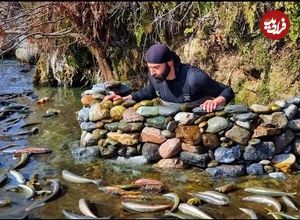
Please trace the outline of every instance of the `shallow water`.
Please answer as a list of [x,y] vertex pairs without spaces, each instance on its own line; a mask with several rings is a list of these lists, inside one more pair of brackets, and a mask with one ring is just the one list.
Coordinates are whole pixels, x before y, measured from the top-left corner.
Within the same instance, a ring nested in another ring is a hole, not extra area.
[[[229,194],[230,200],[230,206],[218,206],[202,203],[201,208],[215,218],[236,219],[250,218],[238,209],[240,207],[251,208],[262,218],[273,219],[264,208],[270,208],[266,205],[242,201],[243,196],[251,195],[242,190],[250,186],[263,186],[289,192],[298,192],[300,188],[300,175],[289,175],[286,181],[277,180],[267,176],[255,177],[246,177],[222,179],[214,179],[209,177],[198,168],[173,170],[155,169],[149,165],[139,166],[120,165],[101,159],[99,161],[87,164],[81,164],[73,160],[71,153],[71,148],[80,139],[81,131],[75,113],[82,108],[80,101],[80,95],[83,90],[77,89],[51,88],[34,88],[32,84],[32,72],[24,73],[19,72],[19,63],[12,60],[5,60],[0,62],[0,94],[7,93],[19,93],[32,90],[33,94],[11,99],[16,102],[28,106],[32,112],[29,116],[13,125],[11,129],[5,132],[6,123],[0,120],[0,147],[13,143],[23,146],[31,146],[46,147],[52,149],[53,153],[31,155],[26,167],[17,170],[29,180],[34,174],[38,174],[40,179],[47,179],[58,178],[63,186],[59,197],[52,201],[47,202],[45,206],[35,209],[29,214],[29,218],[64,218],[62,210],[69,210],[81,214],[78,207],[79,198],[86,198],[91,202],[94,213],[99,217],[111,215],[115,218],[168,218],[163,216],[164,212],[146,213],[131,213],[122,209],[120,196],[110,194],[102,192],[93,184],[78,184],[65,181],[60,174],[63,169],[91,178],[100,178],[104,180],[104,185],[108,186],[116,184],[128,184],[139,178],[149,178],[158,179],[166,185],[166,192],[177,192],[185,203],[191,197],[186,193],[210,190],[230,182],[237,182],[239,189]],[[24,211],[34,200],[25,200],[23,192],[13,192],[5,191],[6,188],[17,186],[17,182],[8,172],[9,182],[0,188],[1,197],[12,197],[13,203],[9,206],[0,208],[0,218],[21,218],[26,216]],[[20,159],[13,159],[12,154],[4,154],[0,154],[0,174],[6,173]],[[149,199],[137,202],[156,204],[173,204],[170,200],[161,197],[162,193],[148,194]],[[10,135],[32,128],[38,126],[39,132],[35,135],[17,136],[13,139]],[[41,117],[50,107],[62,111],[58,115],[48,118]],[[40,105],[36,105],[36,100],[45,96],[51,97],[53,101]],[[292,214],[299,214],[299,212],[286,207],[283,202],[279,199],[285,212]],[[24,124],[29,122],[40,122],[42,123],[28,128],[19,128]],[[293,199],[300,206],[300,195],[296,195]],[[69,146],[66,150],[60,146],[65,143]]]

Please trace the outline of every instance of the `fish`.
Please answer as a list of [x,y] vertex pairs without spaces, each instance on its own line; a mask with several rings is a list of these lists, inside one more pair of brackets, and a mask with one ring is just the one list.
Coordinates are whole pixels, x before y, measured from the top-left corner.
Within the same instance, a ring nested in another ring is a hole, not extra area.
[[50,194],[53,192],[49,190],[37,190],[34,192],[38,195],[45,194]]
[[259,195],[256,195],[252,196],[248,196],[241,199],[244,201],[246,201],[260,203],[264,204],[271,205],[276,209],[276,211],[280,212],[281,210],[281,205],[276,199],[269,196]]
[[62,173],[63,178],[68,181],[70,182],[77,183],[94,183],[95,185],[99,185],[104,181],[101,179],[94,179],[96,180],[86,178],[78,175],[66,170],[63,170]]
[[93,214],[89,207],[89,201],[87,199],[83,198],[82,197],[79,201],[79,209],[85,216],[94,217],[92,218],[97,218],[97,216]]
[[274,214],[277,218],[282,217],[288,219],[300,219],[300,216],[298,215],[291,215],[286,213],[280,212],[271,212],[273,211],[266,209],[269,211],[268,214],[268,215],[272,215],[274,218]]
[[286,195],[287,196],[293,197],[298,193],[296,192],[291,193],[279,191],[278,190],[270,189],[262,187],[248,187],[250,188],[245,188],[244,191],[254,194],[259,195],[271,196],[278,197]]
[[111,186],[108,186],[104,187],[98,187],[99,190],[104,192],[113,194],[118,195],[140,195],[141,193],[142,192],[134,191],[128,191],[121,189],[117,187]]
[[182,219],[196,219],[195,217],[181,212],[176,211],[178,212],[172,212],[168,210],[165,210],[164,216],[168,216],[177,218]]
[[196,207],[192,205],[188,205],[187,203],[180,203],[178,207],[178,209],[182,212],[186,214],[191,215],[198,218],[203,219],[213,219],[212,217],[203,211],[199,208]]
[[23,152],[25,153],[21,153],[21,158],[19,162],[12,168],[12,170],[24,167],[27,162],[29,158],[29,155],[31,155],[27,152]]
[[40,124],[42,123],[40,122],[33,122],[31,123],[27,123],[21,126],[20,128],[23,128],[35,125]]
[[26,199],[29,199],[33,197],[35,193],[35,192],[32,188],[28,186],[23,184],[19,184],[18,187],[22,188],[26,193]]
[[13,136],[26,135],[30,135],[37,134],[39,130],[37,127],[32,128],[31,130],[18,133]]
[[10,174],[12,174],[20,184],[24,184],[25,183],[25,179],[22,174],[14,170],[10,170]]
[[249,215],[251,219],[258,219],[257,215],[256,214],[253,210],[246,208],[238,208],[246,214]]
[[230,183],[222,186],[221,186],[217,188],[215,188],[215,190],[221,193],[227,193],[233,191],[237,189],[237,185],[233,182]]
[[6,145],[0,148],[1,151],[8,148],[12,147],[21,146],[17,144],[9,144],[7,145]]
[[6,182],[8,178],[7,174],[0,174],[0,186],[3,186]]
[[32,147],[26,147],[26,148],[10,150],[3,150],[4,153],[9,153],[18,154],[27,153],[25,152],[32,154],[37,154],[52,153],[52,150],[48,148]]
[[286,196],[282,196],[283,201],[287,206],[296,210],[298,210],[298,209],[290,198]]
[[203,191],[205,192],[200,192],[201,194],[205,194],[213,197],[217,199],[219,199],[223,201],[225,201],[229,203],[229,197],[225,194],[219,192],[213,191]]
[[269,212],[266,214],[271,215],[272,215],[274,219],[283,219],[283,217],[282,216],[277,213],[279,212],[272,212],[270,209],[264,208],[265,209]]
[[42,199],[38,201],[36,201],[24,210],[27,212],[29,212],[34,209],[38,207],[42,206],[42,204],[46,204],[46,202],[50,201],[56,197],[60,190],[60,183],[59,179],[50,179],[45,182],[50,183],[48,182],[52,183],[53,187],[52,193],[47,197],[45,197]]
[[198,198],[194,197],[190,199],[187,201],[187,204],[192,205],[200,205],[201,204],[201,200]]
[[164,185],[161,181],[153,179],[149,179],[143,178],[141,179],[139,179],[134,182],[134,184],[137,184],[142,186],[145,185],[160,185],[164,186]]
[[164,204],[162,205],[150,205],[138,203],[128,202],[122,201],[122,205],[125,210],[137,212],[152,212],[161,211],[167,209],[171,207],[172,206]]
[[195,193],[194,196],[198,197],[201,201],[204,201],[211,204],[218,205],[223,205],[221,206],[228,205],[229,203],[229,199],[227,198],[221,198],[223,199],[217,198],[215,197],[210,194],[203,193],[201,192],[197,192],[199,193]]
[[120,185],[116,185],[113,187],[115,187],[126,190],[129,189],[137,189],[141,187],[141,185],[140,184],[136,184],[132,183],[134,184]]
[[174,203],[174,204],[170,211],[173,212],[177,209],[180,202],[180,199],[178,194],[173,192],[171,193],[164,194],[161,196],[171,199],[173,199]]
[[63,170],[62,173],[63,178],[68,181],[70,182],[77,183],[93,183],[98,186],[99,185],[104,181],[101,179],[89,179],[78,175],[67,170]]
[[63,212],[64,216],[68,219],[111,219],[112,217],[113,216],[103,217],[99,218],[99,217],[96,218],[88,216],[80,215],[74,213],[68,210],[65,210],[64,208]]

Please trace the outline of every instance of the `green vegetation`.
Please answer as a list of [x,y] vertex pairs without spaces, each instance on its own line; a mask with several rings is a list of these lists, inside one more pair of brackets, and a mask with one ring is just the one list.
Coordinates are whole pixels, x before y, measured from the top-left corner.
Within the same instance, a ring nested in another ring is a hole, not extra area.
[[[184,62],[188,62],[201,68],[213,77],[231,85],[236,93],[236,102],[251,104],[255,102],[268,103],[279,98],[283,98],[295,95],[299,91],[300,53],[299,49],[300,27],[300,3],[296,2],[114,2],[108,3],[57,3],[52,17],[63,18],[55,27],[59,30],[73,26],[79,40],[71,41],[74,37],[56,39],[55,44],[58,47],[64,44],[71,44],[68,49],[64,51],[68,65],[75,69],[77,73],[82,74],[79,84],[92,83],[96,81],[106,80],[112,77],[117,80],[128,81],[136,88],[142,86],[146,81],[146,67],[143,56],[147,48],[154,43],[158,42],[165,43],[172,49],[177,52]],[[291,24],[290,32],[284,39],[273,41],[268,39],[263,36],[259,27],[261,17],[266,12],[274,9],[282,10],[289,16]],[[102,12],[99,18],[98,12]],[[69,86],[79,85],[76,83]]]

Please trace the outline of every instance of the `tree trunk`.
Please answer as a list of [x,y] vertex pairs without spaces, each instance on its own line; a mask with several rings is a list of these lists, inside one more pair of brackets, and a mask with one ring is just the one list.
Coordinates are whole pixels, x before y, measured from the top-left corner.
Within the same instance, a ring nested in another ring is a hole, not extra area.
[[92,53],[95,57],[97,61],[99,67],[98,76],[101,78],[105,81],[115,80],[113,79],[115,78],[112,71],[112,70],[109,65],[105,56],[105,54],[103,48],[100,46],[93,44],[90,48],[90,49]]

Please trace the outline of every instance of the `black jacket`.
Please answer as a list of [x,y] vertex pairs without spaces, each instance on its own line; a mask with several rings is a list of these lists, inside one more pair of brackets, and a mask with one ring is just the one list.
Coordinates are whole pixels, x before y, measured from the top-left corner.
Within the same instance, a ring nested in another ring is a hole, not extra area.
[[[165,80],[161,83],[157,83],[148,71],[148,81],[147,85],[143,88],[137,91],[132,94],[134,100],[138,102],[139,101],[148,99],[152,99],[158,96],[165,101],[176,103],[182,103],[190,101],[195,101],[204,98],[205,96],[209,96],[213,97],[222,96],[226,99],[226,105],[234,98],[234,93],[231,87],[228,86],[214,80],[207,74],[200,69],[186,64],[181,63],[179,58],[176,54],[173,60],[174,60],[176,78],[172,80]],[[191,100],[185,100],[188,95]]]

